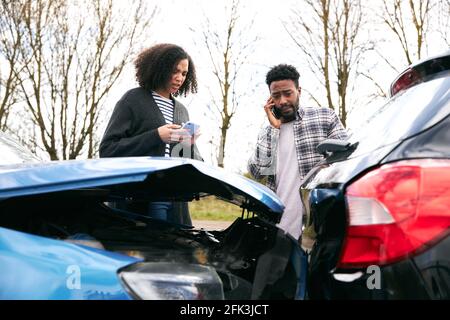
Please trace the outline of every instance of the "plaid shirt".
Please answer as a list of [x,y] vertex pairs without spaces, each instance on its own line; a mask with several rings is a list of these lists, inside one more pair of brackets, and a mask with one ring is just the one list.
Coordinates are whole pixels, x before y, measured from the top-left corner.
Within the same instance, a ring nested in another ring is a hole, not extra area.
[[[299,108],[293,125],[294,129],[294,137],[299,173],[302,180],[306,175],[323,157],[316,150],[317,145],[326,139],[336,139],[347,140],[347,133],[341,122],[335,112],[331,108],[321,108]],[[267,187],[276,192],[276,175],[277,169],[276,164],[277,148],[280,130],[268,125],[260,131],[255,151],[248,163],[248,170],[256,179],[260,179],[267,175]]]

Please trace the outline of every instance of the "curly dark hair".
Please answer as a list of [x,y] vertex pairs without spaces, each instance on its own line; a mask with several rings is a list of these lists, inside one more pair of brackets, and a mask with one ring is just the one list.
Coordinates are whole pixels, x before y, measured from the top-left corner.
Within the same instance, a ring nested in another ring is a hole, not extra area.
[[197,83],[195,67],[191,57],[187,53],[184,49],[176,45],[164,43],[162,44],[158,44],[144,50],[140,53],[134,63],[136,70],[136,79],[140,86],[148,90],[156,90],[165,87],[168,83],[174,69],[179,62],[184,59],[188,59],[189,64],[186,79],[178,91],[174,96],[183,95],[185,96],[189,93],[197,93]]
[[275,81],[284,80],[293,80],[297,88],[299,85],[299,79],[300,75],[299,73],[294,66],[285,64],[279,64],[279,65],[272,67],[269,71],[266,76],[266,83],[270,88],[270,84]]

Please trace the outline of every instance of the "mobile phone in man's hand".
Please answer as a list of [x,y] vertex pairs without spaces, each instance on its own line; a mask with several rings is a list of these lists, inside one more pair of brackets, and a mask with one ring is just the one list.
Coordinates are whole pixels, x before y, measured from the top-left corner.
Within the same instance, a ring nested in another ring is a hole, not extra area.
[[199,128],[200,127],[199,125],[189,121],[184,124],[183,123],[182,129],[184,129],[188,131],[191,136],[193,136]]
[[271,109],[272,114],[273,114],[276,119],[280,119],[282,115],[280,110],[276,107],[274,105]]

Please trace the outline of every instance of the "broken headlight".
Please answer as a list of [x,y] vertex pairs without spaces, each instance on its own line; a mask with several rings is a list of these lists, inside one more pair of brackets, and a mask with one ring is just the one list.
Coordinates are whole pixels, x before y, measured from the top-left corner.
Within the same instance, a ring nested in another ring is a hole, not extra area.
[[162,262],[150,262],[148,263],[140,263],[132,265],[122,270],[119,274],[122,281],[132,296],[138,299],[153,300],[213,300],[224,299],[223,286],[220,278],[214,268],[202,265]]

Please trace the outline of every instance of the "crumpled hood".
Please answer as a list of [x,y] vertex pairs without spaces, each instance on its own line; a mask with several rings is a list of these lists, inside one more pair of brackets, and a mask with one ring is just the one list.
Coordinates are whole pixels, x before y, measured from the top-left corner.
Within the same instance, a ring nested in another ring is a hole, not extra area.
[[228,172],[220,168],[216,168],[199,161],[181,158],[137,157],[111,158],[80,160],[56,161],[33,164],[23,164],[7,166],[0,166],[0,200],[8,198],[62,191],[100,187],[104,189],[109,189],[124,196],[138,191],[149,198],[160,196],[173,200],[185,201],[209,194],[215,195],[247,209],[267,214],[273,218],[279,219],[284,209],[282,202],[271,190],[264,186],[242,176]]

